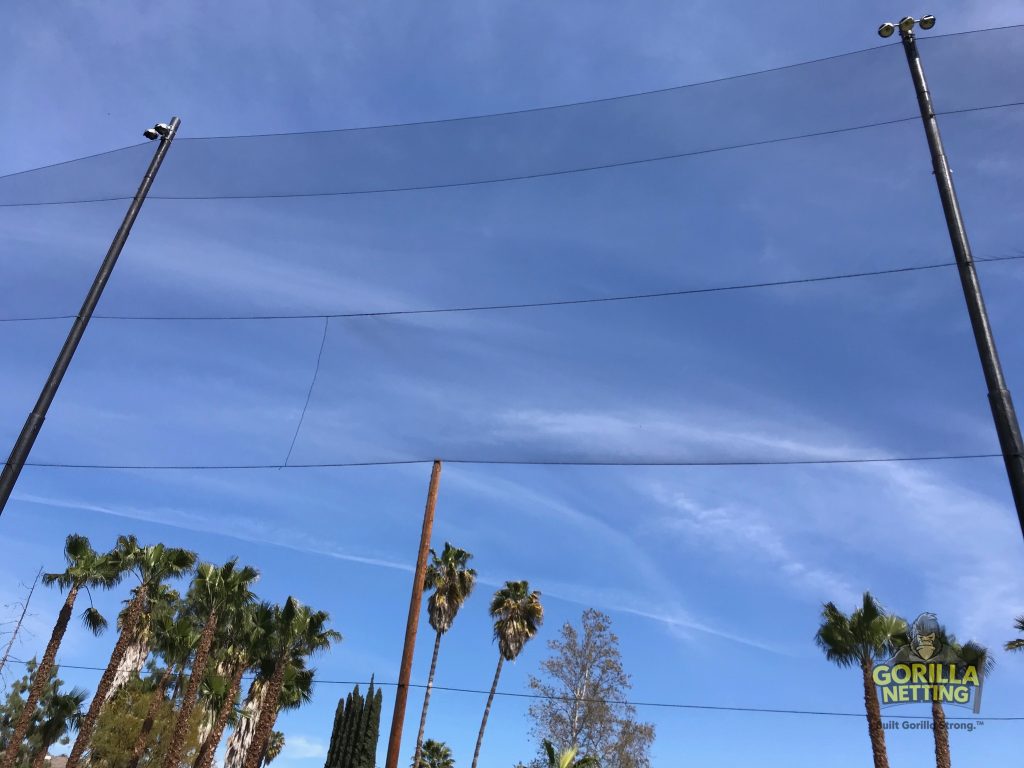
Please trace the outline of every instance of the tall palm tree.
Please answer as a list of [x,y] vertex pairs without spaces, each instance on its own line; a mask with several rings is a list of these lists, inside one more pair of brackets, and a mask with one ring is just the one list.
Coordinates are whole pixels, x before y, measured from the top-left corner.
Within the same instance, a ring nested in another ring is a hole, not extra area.
[[193,658],[191,673],[178,712],[168,750],[164,759],[163,768],[178,768],[192,713],[197,699],[199,686],[205,676],[208,658],[221,614],[229,613],[254,600],[250,587],[258,577],[258,571],[248,566],[237,567],[237,558],[233,558],[219,568],[213,564],[205,563],[199,566],[189,591],[188,600],[196,614],[202,620],[202,632]]
[[88,695],[87,691],[78,686],[67,692],[54,691],[52,695],[46,697],[42,707],[40,723],[33,729],[33,736],[36,743],[36,751],[31,760],[30,768],[41,768],[51,747],[70,731],[78,727],[82,716],[81,708]]
[[239,712],[238,721],[234,726],[231,734],[227,741],[223,768],[242,768],[246,756],[252,744],[256,724],[266,700],[267,686],[267,678],[260,673],[251,682]]
[[[287,665],[277,705],[277,712],[298,709],[312,701],[313,685],[315,669],[305,667],[304,659],[300,657],[295,659]],[[274,746],[274,739],[280,732],[272,730],[269,738],[262,751],[261,766],[266,766],[270,759],[271,750]],[[272,719],[272,724],[276,723],[277,713]],[[281,735],[281,747],[283,747],[283,735]]]
[[[266,703],[269,678],[273,673],[274,665],[272,660],[264,656],[257,665],[256,674],[250,686],[237,718],[237,723],[227,743],[223,768],[241,768],[252,745],[256,726]],[[282,689],[278,701],[280,711],[296,709],[312,700],[313,670],[306,668],[304,658],[298,658],[291,661],[284,671]]]
[[541,604],[539,591],[530,591],[528,581],[507,581],[503,587],[494,593],[490,607],[490,615],[494,620],[494,637],[499,647],[499,657],[496,671],[484,711],[471,768],[477,767],[484,732],[504,661],[514,661],[528,641],[534,637],[543,621],[543,608]]
[[413,765],[418,764],[422,748],[426,719],[442,636],[451,628],[456,615],[472,591],[476,580],[476,570],[467,567],[471,554],[446,542],[441,557],[431,548],[432,561],[426,570],[424,587],[434,590],[428,601],[428,612],[430,624],[436,633],[432,658],[417,737]]
[[411,768],[455,768],[455,762],[451,750],[446,743],[428,739],[422,744],[422,749],[411,764]]
[[227,689],[217,710],[211,731],[202,744],[192,768],[211,768],[215,753],[234,708],[240,692],[242,675],[248,669],[255,665],[267,651],[268,641],[273,635],[275,615],[273,607],[270,603],[260,603],[246,607],[232,616],[224,644],[224,662],[227,674]]
[[815,642],[824,652],[828,660],[841,667],[859,667],[862,674],[865,706],[875,768],[889,768],[878,698],[872,675],[874,663],[890,657],[899,638],[907,633],[906,622],[898,617],[886,613],[870,593],[865,591],[861,606],[847,616],[830,601],[822,606],[822,622],[815,636]]
[[176,676],[181,677],[193,650],[199,642],[200,634],[191,617],[184,613],[184,603],[179,600],[176,608],[161,609],[152,624],[154,648],[163,659],[166,666],[162,672],[154,670],[154,687],[149,706],[131,753],[127,768],[137,768],[145,752],[156,717]]
[[[936,768],[951,768],[951,757],[944,709],[941,702],[933,696],[930,704],[933,723],[932,727]],[[939,625],[936,635],[938,647],[947,646],[955,650],[960,649],[955,637],[948,632],[945,626]],[[895,639],[899,645],[909,644],[912,638],[908,635]]]
[[[975,702],[980,704],[981,684],[985,677],[993,671],[995,662],[987,648],[973,641],[962,644],[940,624],[937,633],[938,642],[949,647],[961,660],[959,672],[962,676],[967,666],[974,667],[979,674],[979,684],[975,691]],[[933,723],[932,728],[937,768],[951,768],[951,757],[947,725],[942,701],[933,697],[930,703]],[[898,639],[901,644],[909,643],[910,637]]]
[[[176,590],[166,584],[161,584],[149,590],[147,607],[140,615],[133,631],[129,633],[127,649],[115,673],[112,685],[107,694],[108,703],[117,691],[130,681],[140,677],[153,648],[154,634],[153,626],[159,615],[173,612],[180,602],[180,595]],[[127,614],[138,586],[131,591],[131,597],[123,602],[124,607],[118,617],[117,630],[124,634]]]
[[[66,571],[58,573],[48,573],[43,576],[43,584],[56,585],[68,593],[59,614],[43,656],[32,682],[24,708],[13,731],[10,742],[0,761],[0,768],[13,768],[18,752],[25,737],[41,693],[53,669],[56,655],[69,623],[79,591],[85,589],[87,594],[92,587],[111,588],[119,582],[123,574],[118,558],[112,553],[98,554],[91,546],[87,538],[77,534],[67,536],[64,553],[67,565]],[[82,618],[87,628],[98,636],[108,624],[98,610],[91,606],[82,613]]]
[[275,612],[274,632],[269,636],[267,662],[273,667],[269,678],[265,702],[256,724],[253,739],[243,764],[244,768],[259,768],[281,705],[281,695],[287,669],[291,663],[328,649],[334,643],[342,639],[339,633],[326,627],[330,616],[325,611],[314,611],[290,597]]
[[[1024,637],[1007,641],[1004,647],[1008,651],[1024,651]],[[1021,633],[1024,633],[1024,615],[1023,615],[1016,618],[1014,625],[1016,630]]]
[[984,681],[994,670],[995,660],[988,648],[972,640],[957,647],[963,666],[973,666],[978,670],[979,682],[975,692],[974,711],[978,713]]
[[140,546],[134,535],[119,536],[114,552],[122,573],[134,573],[140,580],[121,620],[121,631],[86,715],[82,720],[76,739],[65,768],[77,768],[90,741],[102,708],[113,693],[113,682],[122,661],[140,623],[141,618],[149,606],[149,597],[170,579],[178,578],[191,570],[196,560],[196,553],[187,550],[163,545]]
[[261,768],[264,768],[268,765],[280,755],[285,745],[285,735],[279,731],[273,731],[271,734],[261,762]]

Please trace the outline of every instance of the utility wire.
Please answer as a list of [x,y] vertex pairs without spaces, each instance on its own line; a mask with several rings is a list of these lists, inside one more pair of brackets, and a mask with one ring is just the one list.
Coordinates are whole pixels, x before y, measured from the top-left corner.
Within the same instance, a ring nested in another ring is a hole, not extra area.
[[[333,197],[408,192],[467,187],[562,176],[615,168],[633,166],[716,153],[731,150],[764,146],[805,139],[840,134],[916,121],[921,117],[913,116],[787,136],[752,141],[631,160],[619,161],[580,167],[474,180],[419,185],[384,187],[336,191],[250,194],[198,195],[168,195],[150,194],[148,199],[194,201],[257,199],[283,199]],[[131,195],[116,196],[57,201],[45,201],[14,203],[0,203],[0,207],[30,207],[85,204],[129,200]],[[1024,106],[1024,101],[1020,101],[952,110],[938,111],[935,115],[950,115]]]
[[25,466],[41,468],[100,470],[251,470],[337,468],[413,465],[442,461],[448,464],[510,466],[640,467],[679,467],[796,466],[895,463],[1003,458],[1001,453],[979,453],[920,456],[855,457],[839,458],[779,459],[631,460],[602,460],[574,459],[562,460],[522,459],[500,460],[455,458],[382,460],[378,461],[325,462],[278,464],[115,464],[51,462],[26,462]]
[[[957,266],[956,262],[937,263],[849,273],[790,279],[637,294],[532,302],[417,309],[318,314],[236,315],[155,316],[151,315],[93,315],[94,320],[125,321],[265,321],[278,320],[339,319],[506,310],[632,301],[795,285],[818,283],[859,278],[917,272]],[[47,315],[0,318],[0,322],[29,322],[74,319],[77,315]],[[974,263],[1024,260],[1024,254],[1010,256],[975,258]]]
[[[536,693],[528,693],[501,691],[496,690],[494,695],[507,697],[564,701],[577,701],[589,703],[602,703],[643,707],[751,713],[865,718],[867,713],[791,709],[726,706],[669,702],[653,702],[611,699],[589,698],[579,698],[568,696],[553,696]],[[489,690],[469,688],[432,685],[431,690],[486,695],[490,694]],[[959,720],[976,721],[980,719],[998,721],[1024,721],[1024,716],[966,717],[954,717],[946,716],[946,720]],[[315,684],[338,685],[367,685],[369,681],[338,680],[319,678],[313,678]],[[101,667],[78,665],[58,664],[60,668],[88,671],[106,671]],[[887,715],[887,717],[916,720],[921,719],[921,715]],[[374,685],[396,687],[399,683],[374,681]],[[426,684],[410,683],[408,687],[426,689]],[[252,676],[245,676],[244,680],[253,680]],[[20,660],[13,660],[23,664],[28,663]]]

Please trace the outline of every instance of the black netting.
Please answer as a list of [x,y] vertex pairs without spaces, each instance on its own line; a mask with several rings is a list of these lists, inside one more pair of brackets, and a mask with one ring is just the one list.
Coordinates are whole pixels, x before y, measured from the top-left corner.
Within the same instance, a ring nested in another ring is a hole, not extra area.
[[[171,464],[282,463],[314,375],[326,314],[399,312],[397,316],[333,317],[292,460],[301,463],[403,460],[675,461],[812,458],[821,454],[798,438],[820,421],[853,430],[863,439],[854,455],[992,453],[992,435],[956,440],[949,426],[915,419],[920,404],[956,402],[973,414],[986,412],[954,270],[944,267],[820,283],[731,290],[748,285],[942,265],[950,253],[902,49],[891,46],[739,78],[580,105],[435,123],[281,136],[193,139],[177,138],[34,454],[37,460]],[[12,440],[124,208],[120,199],[76,205],[21,204],[130,196],[152,147],[138,147],[0,179],[4,318],[57,318],[0,324],[7,359],[2,434]],[[921,41],[979,259],[1015,257],[1020,177],[1006,170],[1022,121],[1020,84],[1007,74],[1024,52],[1019,28]],[[1012,308],[1017,261],[983,264],[995,324],[1005,324]],[[754,424],[785,421],[791,444],[765,444],[695,420],[698,412]],[[480,306],[553,302],[717,288],[727,291],[592,304],[476,310]],[[1011,376],[1020,366],[1015,337],[1006,334],[1004,356]],[[801,422],[784,414],[792,398],[808,403]],[[75,431],[62,428],[62,409],[76,409]],[[103,439],[112,418],[124,427],[116,442]],[[542,177],[482,185],[473,182],[521,176]],[[383,195],[365,191],[433,187]],[[876,440],[895,421],[906,428]]]
[[[204,560],[238,555],[262,568],[261,598],[297,594],[331,610],[347,644],[318,663],[321,678],[395,680],[429,464],[314,469],[310,465],[446,460],[433,544],[449,540],[476,553],[482,585],[446,644],[442,685],[485,687],[494,671],[477,663],[492,632],[484,598],[507,578],[527,577],[545,594],[545,640],[590,605],[615,613],[627,659],[657,659],[666,673],[637,675],[637,700],[856,712],[860,682],[818,657],[810,644],[822,599],[849,610],[868,587],[902,611],[934,609],[963,620],[963,636],[1007,630],[1020,593],[1019,544],[987,401],[903,52],[898,44],[756,75],[587,104],[427,124],[248,138],[190,138],[187,114],[3,518],[54,537],[86,529],[99,547],[134,529],[146,540],[201,547]],[[140,146],[0,179],[0,446],[13,444],[154,148]],[[920,44],[980,270],[1008,381],[1024,387],[1024,346],[1017,331],[1022,281],[1020,137],[1024,135],[1024,29],[921,39]],[[818,740],[823,750],[864,737],[857,717],[769,719],[751,714],[641,709],[681,743],[711,739],[724,765],[749,760],[750,743]],[[979,455],[983,458],[819,466],[636,467],[482,466],[478,462],[778,462]],[[483,701],[478,696],[438,690],[430,718],[468,756]],[[543,651],[540,639],[502,675],[501,692],[522,693]],[[526,703],[500,698],[490,728],[521,734]],[[312,711],[326,725],[344,685],[322,684]],[[894,762],[912,764],[927,736],[890,741]],[[1012,698],[993,686],[985,707],[1012,716]],[[739,661],[743,687],[723,687],[721,665]],[[494,309],[493,306],[628,297],[610,302]],[[424,619],[413,681],[427,677]],[[70,681],[93,686],[98,674],[61,670]],[[52,464],[165,469],[56,469]],[[975,755],[998,741],[974,735]]]

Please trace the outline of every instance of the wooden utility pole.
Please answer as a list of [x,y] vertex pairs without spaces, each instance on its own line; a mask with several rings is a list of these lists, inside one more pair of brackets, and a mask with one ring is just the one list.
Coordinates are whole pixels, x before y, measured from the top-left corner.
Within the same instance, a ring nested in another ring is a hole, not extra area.
[[389,739],[385,768],[397,768],[416,638],[432,531],[442,464],[441,460],[435,460],[433,463],[423,521],[406,629],[405,638]]

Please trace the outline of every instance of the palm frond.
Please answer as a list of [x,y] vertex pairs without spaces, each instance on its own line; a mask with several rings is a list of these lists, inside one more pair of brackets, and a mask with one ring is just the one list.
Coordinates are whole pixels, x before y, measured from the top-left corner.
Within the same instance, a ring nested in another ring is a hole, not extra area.
[[81,619],[88,630],[93,634],[98,636],[107,628],[108,624],[106,619],[94,606],[90,606],[83,611],[81,615]]

